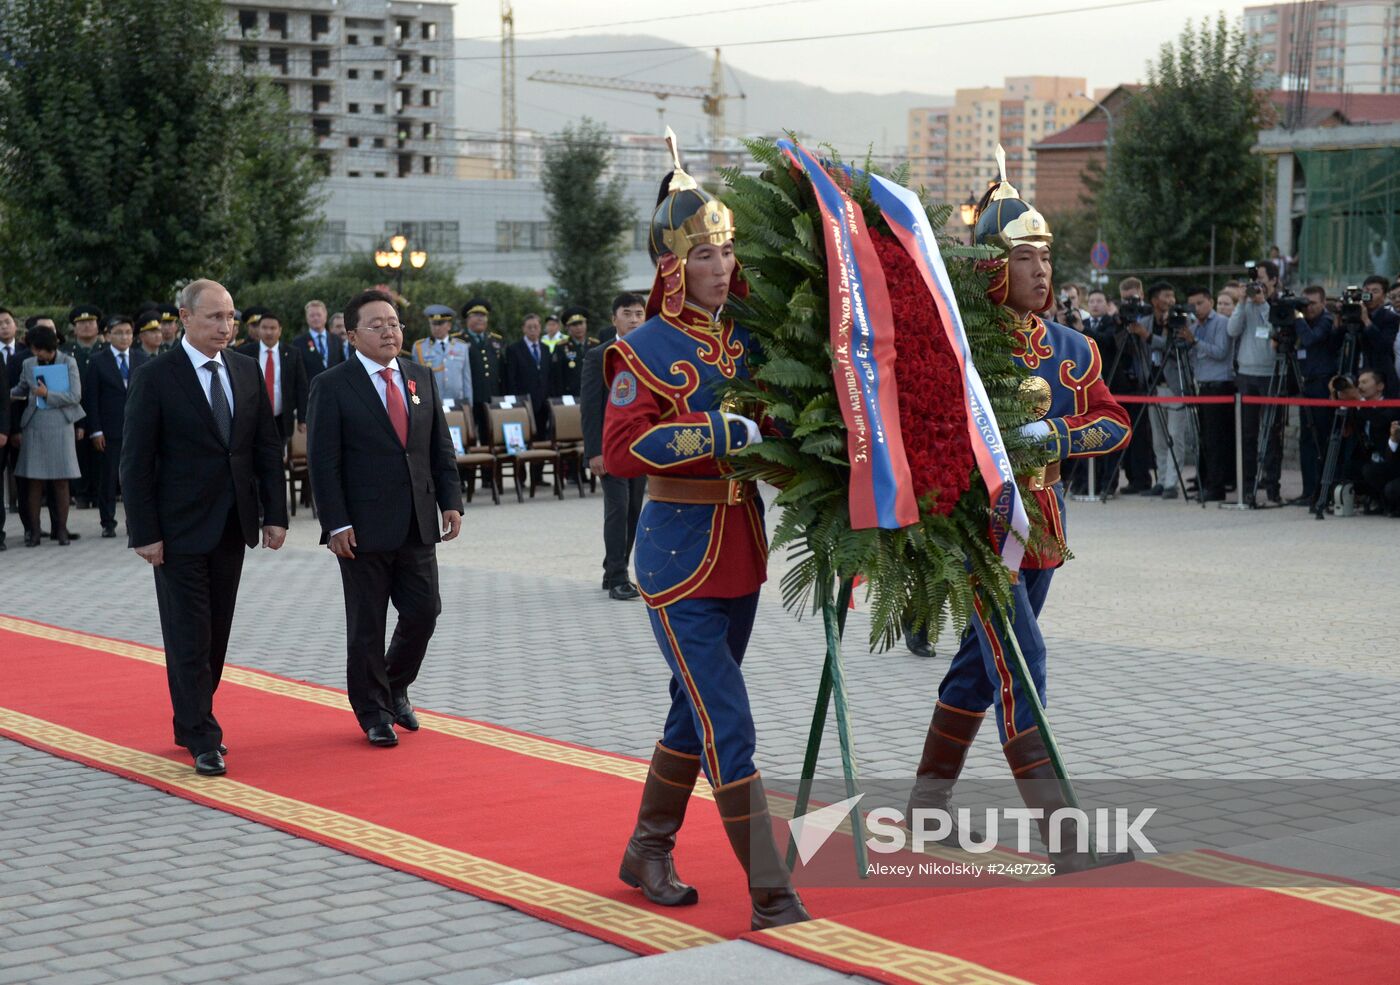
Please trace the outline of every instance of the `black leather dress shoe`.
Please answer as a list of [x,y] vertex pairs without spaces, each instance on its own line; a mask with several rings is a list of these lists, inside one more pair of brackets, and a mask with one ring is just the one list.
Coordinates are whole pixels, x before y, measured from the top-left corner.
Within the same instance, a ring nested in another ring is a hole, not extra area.
[[367,733],[368,741],[373,745],[381,747],[392,747],[398,745],[398,738],[391,723],[372,726]]
[[195,771],[201,775],[210,776],[222,775],[226,773],[226,764],[219,750],[212,750],[195,756]]
[[102,527],[101,537],[105,539],[115,538],[116,534],[115,527]]
[[218,747],[218,751],[220,755],[227,755],[228,751],[227,747],[221,743]]
[[639,597],[640,593],[630,582],[625,581],[612,586],[609,590],[609,598],[615,600],[633,600]]
[[395,700],[395,724],[407,730],[414,732],[419,730],[420,724],[414,713],[413,707],[406,697]]

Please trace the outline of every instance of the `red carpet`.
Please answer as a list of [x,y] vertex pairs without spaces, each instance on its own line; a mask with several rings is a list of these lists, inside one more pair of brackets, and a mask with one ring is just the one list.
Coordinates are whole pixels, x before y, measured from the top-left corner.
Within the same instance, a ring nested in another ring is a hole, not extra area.
[[[0,615],[0,735],[507,905],[642,953],[680,949],[746,934],[748,911],[744,882],[702,783],[677,849],[678,869],[700,890],[701,904],[676,910],[652,906],[617,880],[617,862],[634,817],[646,763],[484,723],[420,711],[424,727],[389,751],[365,743],[341,692],[230,666],[215,701],[230,751],[228,777],[198,778],[187,754],[169,743],[169,704],[160,651]],[[748,938],[832,967],[895,982],[1154,982],[1188,977],[1200,981],[1391,981],[1400,962],[1400,895],[1301,875],[1298,890],[1221,887],[1258,879],[1261,867],[1194,854],[1158,862],[1164,888],[1114,889],[995,887],[966,889],[805,888],[803,897],[818,921]]]

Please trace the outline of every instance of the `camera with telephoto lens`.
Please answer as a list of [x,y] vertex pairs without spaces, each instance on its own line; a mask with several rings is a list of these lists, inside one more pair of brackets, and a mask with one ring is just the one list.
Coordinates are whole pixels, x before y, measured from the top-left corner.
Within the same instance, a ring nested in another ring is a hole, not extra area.
[[1270,337],[1277,343],[1279,351],[1290,351],[1296,347],[1297,335],[1297,321],[1303,317],[1303,313],[1310,303],[1310,298],[1297,296],[1291,292],[1285,292],[1269,303],[1269,320],[1273,330]]
[[1372,300],[1372,292],[1349,284],[1344,290],[1341,301],[1339,314],[1342,327],[1349,332],[1359,334],[1363,328],[1362,314],[1364,305]]
[[1143,318],[1150,314],[1152,310],[1150,305],[1140,298],[1121,298],[1117,303],[1119,315],[1126,321],[1135,321]]

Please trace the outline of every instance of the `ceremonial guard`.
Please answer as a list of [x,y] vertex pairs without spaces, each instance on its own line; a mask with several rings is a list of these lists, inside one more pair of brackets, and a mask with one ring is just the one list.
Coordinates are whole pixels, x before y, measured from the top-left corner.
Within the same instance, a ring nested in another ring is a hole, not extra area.
[[[1064,498],[1059,469],[1062,460],[1104,455],[1124,447],[1130,436],[1129,416],[1113,398],[1101,377],[1102,363],[1096,344],[1084,334],[1036,315],[1052,301],[1050,250],[1052,235],[1046,220],[1005,179],[1004,163],[1001,180],[992,184],[979,206],[975,234],[977,244],[996,248],[999,256],[984,263],[991,276],[988,297],[1015,315],[1015,359],[1031,374],[1021,386],[1035,402],[1039,418],[1022,430],[1030,436],[1044,439],[1054,460],[1027,483],[1039,507],[1048,542],[1040,551],[1027,550],[1014,589],[1013,630],[1042,703],[1045,699],[1047,652],[1038,622],[1054,570],[1064,562]],[[1007,762],[1018,781],[1044,781],[1019,784],[1028,806],[1043,808],[1046,818],[1065,804],[1046,746],[1029,703],[1011,669],[991,619],[980,604],[940,686],[909,806],[911,818],[915,808],[948,808],[953,787],[988,708],[992,706]],[[1088,867],[1089,857],[1074,854],[1074,837],[1064,837],[1065,850],[1051,854],[1058,873]],[[1099,857],[1101,863],[1123,859]]]
[[471,389],[478,439],[484,444],[489,444],[491,435],[487,413],[489,402],[494,398],[503,395],[503,383],[504,341],[500,335],[489,330],[490,303],[485,299],[477,297],[467,301],[462,310],[462,316],[466,324],[470,367]]
[[544,320],[543,332],[540,341],[552,354],[557,346],[567,339],[561,330],[561,323],[557,316],[550,314]]
[[143,309],[137,316],[134,326],[138,348],[147,358],[153,358],[163,351],[162,342],[160,314],[159,309]]
[[717,390],[725,380],[748,375],[748,334],[722,312],[730,293],[746,294],[733,250],[735,227],[732,211],[701,189],[676,159],[675,170],[665,179],[651,225],[649,248],[658,270],[647,306],[648,321],[606,350],[604,372],[609,393],[602,440],[606,472],[624,478],[647,476],[650,497],[642,511],[635,549],[636,576],[657,642],[672,672],[670,706],[643,791],[637,822],[621,863],[620,877],[655,903],[672,906],[696,903],[697,891],[677,877],[671,855],[698,772],[705,771],[733,850],[749,877],[754,930],[808,919],[776,847],[761,779],[754,764],[755,732],[741,666],[766,573],[767,549],[762,503],[754,483],[728,479],[727,455],[762,439],[754,420],[722,411]]
[[[104,349],[106,345],[100,338],[103,315],[100,309],[92,305],[79,305],[70,310],[69,317],[71,340],[60,346],[60,351],[73,357],[78,367],[79,375],[85,379],[93,356]],[[80,509],[92,508],[98,498],[100,462],[85,438],[86,428],[84,422],[76,426],[77,454],[81,477],[71,483],[71,494],[74,507]]]
[[179,344],[181,334],[178,307],[168,303],[160,305],[158,310],[162,340],[158,350],[162,353],[171,350]]
[[562,315],[566,328],[565,340],[556,348],[551,369],[550,396],[561,397],[567,394],[577,399],[581,391],[583,361],[587,351],[598,344],[598,340],[587,335],[587,312],[582,307],[566,308]]
[[460,335],[452,332],[455,315],[450,307],[443,305],[430,305],[424,309],[429,322],[430,337],[416,340],[412,347],[412,361],[432,368],[440,399],[457,401],[467,407],[471,407],[473,394],[469,344]]

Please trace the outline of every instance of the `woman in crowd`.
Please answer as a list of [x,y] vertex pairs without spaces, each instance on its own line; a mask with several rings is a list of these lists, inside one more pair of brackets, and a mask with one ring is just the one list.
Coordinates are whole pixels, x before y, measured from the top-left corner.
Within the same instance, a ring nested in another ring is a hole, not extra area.
[[[31,520],[25,542],[26,547],[39,546],[40,514],[46,486],[52,487],[54,512],[53,529],[57,544],[65,546],[69,543],[67,520],[70,504],[69,480],[80,476],[75,440],[75,423],[85,416],[81,404],[81,381],[77,363],[71,355],[58,352],[58,338],[53,328],[38,324],[27,333],[26,342],[32,355],[23,363],[19,382],[10,390],[13,397],[29,400],[21,421],[23,440],[14,474],[29,480],[26,509]],[[36,368],[56,365],[67,366],[67,389],[50,388]]]

